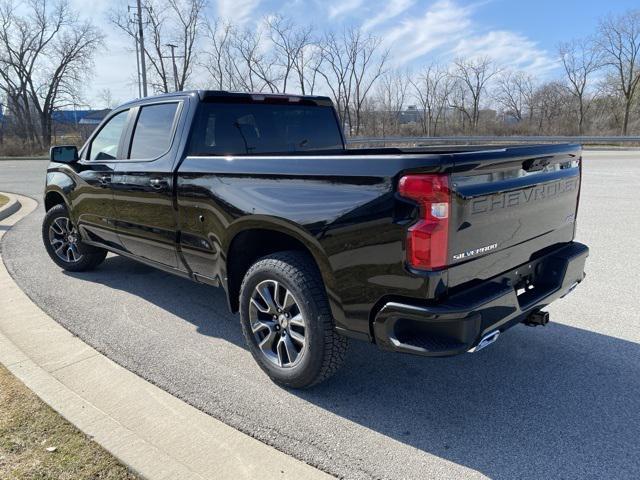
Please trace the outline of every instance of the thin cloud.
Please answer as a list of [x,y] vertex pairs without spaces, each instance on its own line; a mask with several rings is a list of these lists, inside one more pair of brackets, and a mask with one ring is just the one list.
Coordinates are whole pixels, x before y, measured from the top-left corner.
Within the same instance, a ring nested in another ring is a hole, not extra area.
[[338,1],[329,5],[329,18],[334,19],[341,17],[348,13],[359,8],[364,2],[363,0],[338,0]]
[[452,51],[455,56],[473,58],[486,56],[493,60],[499,67],[517,70],[523,70],[538,75],[547,73],[557,67],[557,61],[550,56],[546,50],[540,48],[536,42],[518,33],[504,30],[489,31],[485,34],[461,39]]
[[218,16],[226,20],[239,25],[247,23],[252,17],[253,12],[260,6],[260,0],[217,0],[217,8]]
[[[397,24],[380,34],[388,48],[392,49],[392,58],[396,66],[402,66],[416,62],[427,54],[434,54],[441,58],[452,60],[456,57],[473,58],[483,56],[491,58],[500,68],[528,71],[537,75],[545,75],[557,67],[557,62],[547,51],[539,47],[538,43],[519,33],[507,30],[488,30],[474,21],[473,14],[486,3],[482,2],[462,6],[454,0],[439,0],[425,10],[421,16],[401,19]],[[393,0],[387,5],[390,9],[392,4],[410,0]]]
[[472,25],[471,16],[475,6],[461,6],[450,0],[442,0],[435,3],[425,11],[423,15],[416,18],[404,19],[395,27],[391,28],[381,35],[387,45],[393,49],[396,63],[401,66],[436,50],[456,42],[467,35]]
[[384,8],[379,13],[362,24],[363,30],[369,30],[378,25],[388,21],[391,19],[396,17],[404,12],[414,5],[415,0],[389,0]]

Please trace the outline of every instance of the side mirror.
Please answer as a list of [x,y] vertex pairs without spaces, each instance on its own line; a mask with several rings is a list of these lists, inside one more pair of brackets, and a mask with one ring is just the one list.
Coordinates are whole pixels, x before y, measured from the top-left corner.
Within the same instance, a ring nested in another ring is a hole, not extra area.
[[78,161],[78,150],[76,146],[66,145],[68,146],[54,146],[50,148],[50,162],[64,163],[69,164]]

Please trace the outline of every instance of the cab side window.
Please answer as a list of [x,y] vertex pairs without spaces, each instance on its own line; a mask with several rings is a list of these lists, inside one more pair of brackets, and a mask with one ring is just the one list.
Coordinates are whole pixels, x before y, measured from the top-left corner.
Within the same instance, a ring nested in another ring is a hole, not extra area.
[[169,149],[171,145],[174,121],[178,107],[178,103],[164,103],[152,105],[143,106],[140,111],[135,128],[131,145],[130,159],[154,159],[166,153]]
[[89,160],[104,161],[115,160],[117,156],[119,144],[127,122],[128,110],[124,110],[110,119],[94,138],[91,143],[89,150]]

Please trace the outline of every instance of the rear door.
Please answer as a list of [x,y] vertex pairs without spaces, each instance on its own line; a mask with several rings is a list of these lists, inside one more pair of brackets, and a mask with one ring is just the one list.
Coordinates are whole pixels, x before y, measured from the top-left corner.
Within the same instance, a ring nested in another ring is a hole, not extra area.
[[169,99],[140,106],[134,112],[135,120],[128,135],[127,150],[128,154],[123,161],[118,162],[113,181],[113,185],[118,234],[125,250],[134,255],[173,268],[178,268],[176,245],[177,225],[173,202],[174,190],[172,169],[176,156],[177,144],[174,140],[184,102],[189,101],[185,99]]
[[451,265],[468,264],[466,268],[452,269],[450,279],[453,284],[476,278],[487,278],[528,261],[538,252],[546,248],[571,241],[574,236],[576,214],[580,185],[580,147],[562,145],[558,146],[522,147],[455,155],[454,173],[451,178],[452,200],[449,251]]

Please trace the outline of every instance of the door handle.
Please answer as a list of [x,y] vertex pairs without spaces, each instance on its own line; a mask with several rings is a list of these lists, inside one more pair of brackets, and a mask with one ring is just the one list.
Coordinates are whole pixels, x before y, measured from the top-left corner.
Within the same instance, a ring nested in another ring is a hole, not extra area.
[[101,174],[98,179],[100,183],[100,184],[105,185],[109,184],[111,181],[111,175],[109,174]]
[[159,178],[151,178],[149,182],[152,188],[157,189],[155,190],[160,190],[165,188],[168,187],[168,183],[163,179]]

